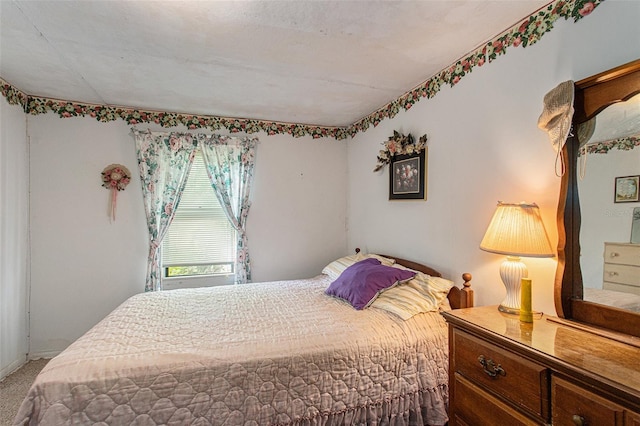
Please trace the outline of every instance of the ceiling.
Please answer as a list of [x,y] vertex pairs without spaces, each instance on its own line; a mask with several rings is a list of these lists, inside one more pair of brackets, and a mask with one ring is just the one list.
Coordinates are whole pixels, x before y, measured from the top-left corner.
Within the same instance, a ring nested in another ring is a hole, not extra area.
[[637,94],[626,101],[613,104],[597,114],[594,131],[587,141],[590,144],[599,143],[616,139],[640,134],[640,94]]
[[442,70],[487,40],[514,25],[547,4],[549,0],[512,0],[330,1],[317,0],[163,1],[148,0],[42,1],[0,0],[0,76],[14,87],[30,95],[93,104],[123,106],[153,110],[341,127],[349,125],[387,104]]

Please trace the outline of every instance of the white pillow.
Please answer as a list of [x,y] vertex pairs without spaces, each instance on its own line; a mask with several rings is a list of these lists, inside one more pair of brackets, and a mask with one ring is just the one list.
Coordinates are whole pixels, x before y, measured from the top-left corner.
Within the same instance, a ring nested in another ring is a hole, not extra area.
[[448,305],[447,298],[448,293],[454,285],[453,281],[438,277],[433,277],[423,273],[418,272],[416,276],[407,282],[396,286],[379,295],[377,299],[371,304],[371,307],[385,310],[396,315],[402,319],[407,320],[417,314],[427,312],[433,312],[442,309],[446,310]]
[[353,255],[342,257],[330,263],[322,269],[322,273],[328,275],[333,282],[339,277],[346,268],[362,260],[369,258],[377,258],[384,266],[391,266],[395,263],[395,259],[390,259],[385,257],[373,254],[368,254],[358,253]]

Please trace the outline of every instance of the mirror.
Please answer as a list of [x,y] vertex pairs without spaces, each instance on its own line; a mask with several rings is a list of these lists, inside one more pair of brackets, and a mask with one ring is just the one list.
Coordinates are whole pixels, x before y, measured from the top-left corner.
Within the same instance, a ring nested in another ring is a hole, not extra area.
[[[633,208],[640,207],[640,203],[627,200],[633,198],[635,179],[617,179],[640,174],[640,147],[618,150],[620,144],[635,144],[634,135],[640,137],[640,81],[640,59],[633,62],[596,75],[575,83],[573,130],[563,149],[563,163],[565,170],[561,183],[561,191],[558,209],[558,268],[556,276],[555,297],[557,314],[563,318],[635,336],[640,336],[640,288],[626,285],[625,280],[635,282],[640,276],[640,262],[637,269],[614,265],[614,270],[608,270],[609,262],[615,263],[627,256],[627,249],[640,250],[640,245],[630,245]],[[625,195],[630,191],[631,197]]]
[[[609,106],[578,128],[577,132],[581,145],[578,156],[578,191],[581,208],[581,220],[580,241],[581,249],[580,264],[583,280],[584,300],[640,312],[640,267],[635,269],[617,265],[628,261],[617,259],[622,250],[637,250],[636,258],[640,260],[640,241],[631,238],[633,211],[640,206],[640,202],[630,201],[638,199],[638,188],[635,176],[640,175],[640,145],[640,121],[640,93],[627,100]],[[637,243],[632,247],[626,247],[630,243]],[[603,260],[603,253],[609,257]],[[636,278],[627,275],[635,273]]]

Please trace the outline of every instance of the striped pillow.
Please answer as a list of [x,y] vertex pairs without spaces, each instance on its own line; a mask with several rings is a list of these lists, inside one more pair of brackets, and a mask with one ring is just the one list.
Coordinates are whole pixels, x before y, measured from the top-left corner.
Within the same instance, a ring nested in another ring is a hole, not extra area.
[[346,268],[362,260],[369,258],[374,258],[379,260],[384,266],[392,266],[395,262],[395,260],[372,254],[366,254],[358,253],[356,254],[340,258],[330,263],[322,269],[322,273],[328,275],[333,282],[339,277]]
[[448,280],[438,277],[432,277],[423,273],[418,273],[414,278],[402,284],[396,286],[379,295],[371,305],[372,308],[376,308],[384,310],[396,315],[402,319],[407,320],[419,313],[439,311],[441,305],[446,306],[447,297],[449,290],[453,287],[454,283]]

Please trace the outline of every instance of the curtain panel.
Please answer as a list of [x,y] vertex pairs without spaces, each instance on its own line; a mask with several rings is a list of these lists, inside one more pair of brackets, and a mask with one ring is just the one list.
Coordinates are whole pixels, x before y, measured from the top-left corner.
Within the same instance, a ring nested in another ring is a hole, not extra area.
[[187,180],[188,174],[194,157],[197,140],[189,134],[142,132],[133,129],[138,159],[138,167],[142,185],[143,199],[149,234],[149,249],[145,287],[145,291],[154,291],[161,290],[161,274],[159,258],[159,247],[174,216]]
[[198,135],[199,145],[202,152],[208,175],[219,202],[232,225],[237,232],[237,242],[235,268],[235,284],[251,282],[251,269],[246,228],[246,223],[250,207],[250,191],[254,175],[255,153],[258,139],[241,138],[213,135]]
[[159,255],[160,245],[173,219],[186,183],[196,150],[201,148],[208,175],[217,198],[232,226],[236,229],[237,243],[235,266],[235,283],[240,284],[250,281],[251,273],[246,224],[250,206],[250,192],[253,176],[257,138],[241,138],[217,135],[140,131],[132,129],[135,141],[145,209],[149,234],[149,249],[145,287],[145,291],[157,291],[162,289],[161,270]]

